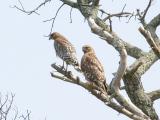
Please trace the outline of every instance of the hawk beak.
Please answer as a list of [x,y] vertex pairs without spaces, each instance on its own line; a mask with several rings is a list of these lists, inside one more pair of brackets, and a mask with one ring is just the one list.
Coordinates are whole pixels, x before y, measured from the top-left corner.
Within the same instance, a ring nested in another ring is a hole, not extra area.
[[82,51],[85,52],[85,50],[82,46]]
[[49,40],[51,40],[51,36],[50,35]]
[[47,35],[49,36],[49,40],[52,40],[52,35],[50,34],[51,35]]

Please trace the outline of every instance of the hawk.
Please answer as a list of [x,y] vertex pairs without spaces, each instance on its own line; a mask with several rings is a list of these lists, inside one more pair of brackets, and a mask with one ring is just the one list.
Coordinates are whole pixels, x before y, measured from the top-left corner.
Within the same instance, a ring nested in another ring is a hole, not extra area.
[[93,48],[92,47],[88,45],[84,45],[82,48],[82,50],[84,53],[84,54],[81,60],[81,69],[85,77],[85,78],[87,81],[95,83],[97,86],[101,88],[107,92],[107,87],[105,75],[104,70],[102,65],[96,56],[96,55]]
[[63,60],[63,64],[62,68],[64,68],[64,61],[66,64],[66,72],[67,70],[68,65],[72,65],[74,66],[76,70],[80,71],[79,62],[78,64],[78,59],[76,57],[76,51],[74,47],[64,36],[57,32],[53,32],[50,36],[49,40],[54,40],[54,46],[56,54],[56,56],[57,56]]

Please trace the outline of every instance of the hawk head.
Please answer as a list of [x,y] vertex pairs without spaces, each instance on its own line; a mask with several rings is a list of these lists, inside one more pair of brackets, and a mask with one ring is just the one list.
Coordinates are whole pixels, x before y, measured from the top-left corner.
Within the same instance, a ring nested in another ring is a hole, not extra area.
[[56,37],[57,39],[60,35],[61,37],[61,34],[57,32],[53,32],[51,35],[50,33],[49,40],[54,39],[52,40],[56,40]]
[[84,45],[82,48],[82,50],[84,53],[93,52],[94,54],[94,51],[92,47],[88,45]]

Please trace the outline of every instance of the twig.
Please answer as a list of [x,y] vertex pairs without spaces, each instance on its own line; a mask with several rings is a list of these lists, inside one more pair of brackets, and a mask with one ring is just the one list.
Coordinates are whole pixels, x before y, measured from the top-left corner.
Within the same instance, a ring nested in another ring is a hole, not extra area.
[[142,18],[141,16],[141,20],[144,20],[147,13],[150,7],[153,0],[149,0],[149,2],[146,9],[145,8]]
[[30,120],[30,117],[31,111],[27,110],[27,111],[26,115],[22,115],[18,118],[23,118],[23,120]]
[[138,9],[137,10],[137,16],[139,16],[139,18],[140,22],[144,25],[142,26],[146,26],[145,18],[148,11],[151,6],[151,4],[153,0],[149,0],[149,2],[146,8],[143,12],[139,12],[141,11]]
[[73,8],[71,6],[70,15],[70,23],[72,23],[72,10]]
[[122,13],[123,12],[126,6],[126,4],[125,4],[122,9]]
[[24,10],[24,8],[21,1],[19,0],[18,1],[20,4],[23,10]]
[[110,32],[112,32],[112,22],[111,18],[109,18],[109,22],[110,28]]
[[[118,17],[120,19],[122,17],[128,17],[131,15],[132,16],[134,14],[129,12],[124,12],[124,10],[126,6],[126,4],[125,4],[122,9],[121,12],[113,14],[108,13],[103,10],[101,10],[101,12],[106,14],[109,15],[102,20],[105,21],[109,19],[109,21],[111,17]],[[130,18],[131,18],[131,17],[130,17]]]
[[130,17],[128,16],[133,14],[134,13],[125,12],[122,12],[113,14],[106,13],[109,15],[102,20],[105,21],[112,17],[119,17],[117,18],[126,17]]
[[6,120],[8,115],[8,114],[12,106],[14,97],[16,95],[12,94],[11,95],[11,100],[9,100],[10,103],[8,107],[7,105],[7,108],[5,112]]
[[54,24],[56,18],[60,10],[65,4],[63,3],[58,9],[54,17],[50,19],[43,21],[44,22],[52,21],[51,30],[50,28],[50,33],[51,35],[52,31]]
[[16,107],[15,111],[15,115],[13,119],[14,120],[16,120],[18,117],[18,109]]
[[34,10],[28,11],[25,10],[23,5],[21,1],[19,0],[17,1],[20,3],[21,7],[22,8],[20,8],[15,5],[11,8],[15,8],[23,12],[29,14],[27,15],[32,15],[30,14],[34,13],[38,15],[40,15],[40,14],[36,12],[36,11],[44,5],[45,7],[45,4],[51,1],[52,0],[46,0],[35,8]]

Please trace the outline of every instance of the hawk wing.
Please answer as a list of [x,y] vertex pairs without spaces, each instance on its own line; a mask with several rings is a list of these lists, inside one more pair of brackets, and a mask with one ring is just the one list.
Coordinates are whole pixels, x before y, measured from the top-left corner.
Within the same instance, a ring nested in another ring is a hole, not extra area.
[[58,56],[68,64],[72,64],[74,66],[79,66],[78,61],[78,59],[76,57],[76,51],[73,45],[66,39],[62,37],[58,37],[58,39],[57,37],[55,42],[54,40],[54,45],[56,53],[57,57]]
[[86,80],[93,81],[100,81],[98,80],[102,81],[106,81],[105,80],[104,70],[103,67],[98,59],[94,53],[87,53],[82,57],[81,64],[81,68],[83,72],[86,79]]
[[56,39],[57,43],[59,43],[61,46],[62,47],[68,51],[72,53],[76,53],[76,51],[72,44],[65,38],[63,37],[59,37]]

